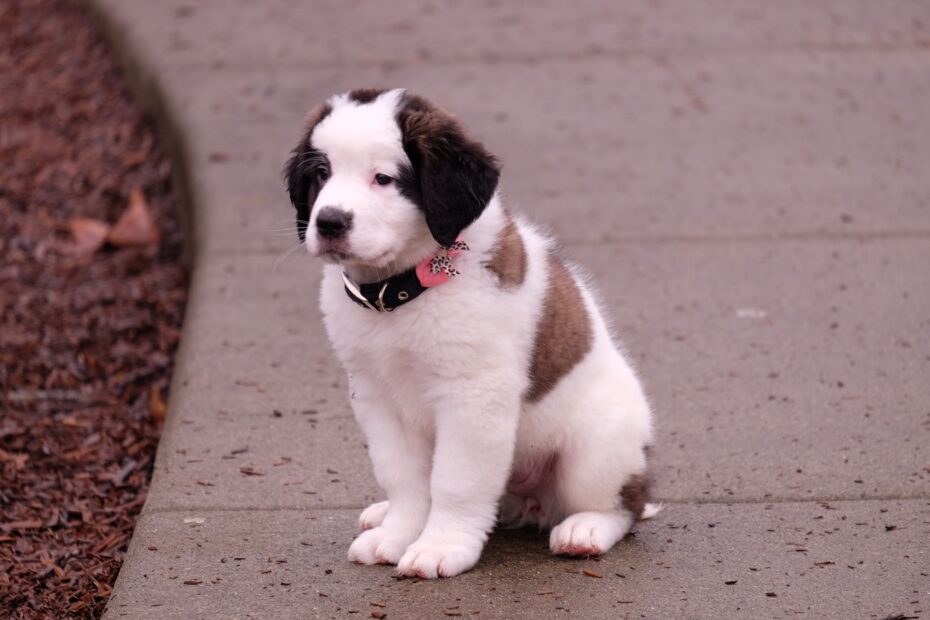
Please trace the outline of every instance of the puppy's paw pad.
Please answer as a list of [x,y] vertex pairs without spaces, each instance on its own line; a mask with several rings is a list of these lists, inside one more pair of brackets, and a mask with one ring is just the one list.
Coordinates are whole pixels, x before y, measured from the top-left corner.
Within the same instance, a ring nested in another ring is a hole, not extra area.
[[384,519],[389,509],[389,501],[381,501],[373,504],[363,510],[359,517],[359,526],[361,530],[368,530],[380,526]]
[[396,564],[403,553],[415,536],[391,531],[379,526],[363,532],[354,540],[350,547],[347,555],[349,560],[356,563],[368,565],[379,564]]
[[599,555],[604,553],[612,547],[614,543],[626,534],[633,520],[627,515],[623,514],[584,512],[570,516],[552,530],[550,536],[550,551],[555,554],[578,556]]
[[467,544],[437,541],[417,541],[408,548],[397,565],[397,571],[403,575],[428,579],[440,577],[450,577],[467,571],[477,563],[483,545],[477,541]]

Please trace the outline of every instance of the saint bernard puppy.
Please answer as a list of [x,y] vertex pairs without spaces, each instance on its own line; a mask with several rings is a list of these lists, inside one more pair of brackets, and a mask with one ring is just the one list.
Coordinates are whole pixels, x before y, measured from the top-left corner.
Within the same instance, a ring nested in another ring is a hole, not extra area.
[[551,553],[578,556],[604,553],[629,532],[635,520],[652,516],[659,509],[648,502],[647,449],[653,437],[650,407],[632,367],[621,353],[583,275],[560,258],[552,241],[502,201],[498,188],[500,166],[482,145],[469,138],[453,116],[423,98],[398,90],[356,90],[330,99],[310,112],[305,131],[284,170],[289,195],[297,213],[297,232],[310,254],[324,259],[321,302],[327,334],[349,377],[351,404],[367,439],[375,476],[388,499],[370,506],[360,514],[361,532],[348,549],[348,559],[361,564],[396,564],[399,574],[429,578],[454,576],[473,568],[494,525],[549,527]]

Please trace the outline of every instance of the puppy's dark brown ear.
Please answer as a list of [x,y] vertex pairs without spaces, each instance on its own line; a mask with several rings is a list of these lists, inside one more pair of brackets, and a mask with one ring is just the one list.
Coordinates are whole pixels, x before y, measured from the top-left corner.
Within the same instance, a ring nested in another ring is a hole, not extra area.
[[500,170],[496,159],[479,143],[467,138],[456,119],[421,97],[407,95],[397,116],[402,131],[404,149],[414,169],[400,178],[402,191],[423,208],[429,231],[441,246],[450,246],[463,229],[476,220],[490,201],[498,184]]
[[320,170],[328,170],[328,161],[324,155],[310,146],[310,138],[314,128],[332,110],[328,104],[322,104],[313,109],[308,115],[303,136],[284,167],[283,175],[290,200],[296,210],[296,218],[297,230],[300,240],[304,240],[312,206],[325,179],[320,176]]

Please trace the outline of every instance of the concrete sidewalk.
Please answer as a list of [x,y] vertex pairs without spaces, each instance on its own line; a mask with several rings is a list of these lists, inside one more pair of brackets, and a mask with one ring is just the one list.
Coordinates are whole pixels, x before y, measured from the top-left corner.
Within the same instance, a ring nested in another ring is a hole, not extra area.
[[[140,92],[170,126],[190,199],[196,260],[188,313],[152,489],[105,617],[194,618],[422,617],[547,617],[565,613],[585,618],[930,617],[930,47],[930,4],[892,1],[704,3],[509,2],[203,2],[95,0]],[[380,496],[346,398],[345,380],[324,338],[316,302],[319,266],[302,254],[278,261],[294,239],[292,216],[279,173],[310,105],[335,92],[371,85],[408,87],[449,107],[504,163],[503,188],[510,201],[553,230],[571,256],[592,274],[655,405],[659,427],[655,471],[666,510],[598,561],[550,558],[543,536],[498,531],[475,571],[446,581],[395,580],[389,567],[356,567],[344,559],[360,509]]]

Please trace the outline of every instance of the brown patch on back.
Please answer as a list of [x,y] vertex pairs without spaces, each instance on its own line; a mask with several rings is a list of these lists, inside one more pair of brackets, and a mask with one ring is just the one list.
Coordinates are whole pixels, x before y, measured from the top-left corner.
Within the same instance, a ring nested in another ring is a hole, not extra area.
[[620,494],[623,508],[631,512],[637,520],[641,517],[650,498],[650,478],[645,474],[634,474],[621,489]]
[[543,314],[538,325],[530,371],[530,386],[525,396],[527,402],[536,402],[553,389],[590,350],[593,338],[590,319],[583,299],[574,278],[564,265],[554,256],[550,255],[548,261],[549,281],[543,308]]
[[527,257],[522,238],[514,221],[508,217],[507,222],[500,232],[491,259],[486,265],[487,269],[496,274],[502,287],[513,287],[521,285],[524,281],[527,267]]

